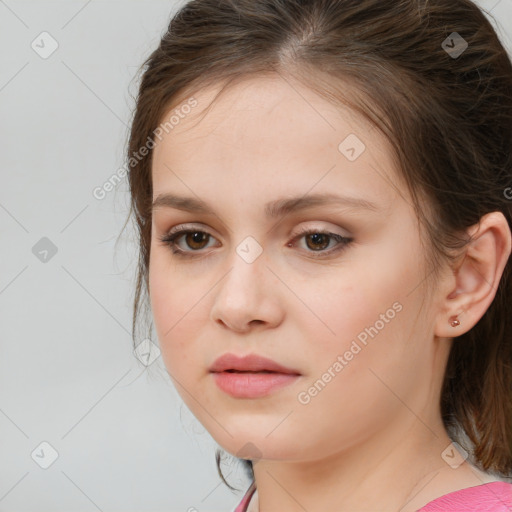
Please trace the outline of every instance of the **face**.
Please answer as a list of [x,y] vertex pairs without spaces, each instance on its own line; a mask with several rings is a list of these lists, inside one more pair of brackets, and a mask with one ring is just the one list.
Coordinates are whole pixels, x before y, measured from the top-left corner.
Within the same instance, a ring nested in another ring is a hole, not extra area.
[[[335,107],[296,82],[292,88],[284,79],[264,77],[240,83],[220,97],[203,118],[202,112],[219,89],[211,87],[193,95],[198,104],[158,141],[153,154],[153,199],[161,204],[153,210],[149,279],[152,311],[164,363],[186,405],[223,448],[235,455],[276,460],[314,460],[354,446],[386,428],[397,432],[415,418],[404,404],[415,404],[415,412],[426,417],[432,413],[432,384],[436,379],[437,352],[432,341],[433,304],[423,303],[425,264],[416,218],[406,192],[399,184],[389,148],[381,135],[352,112]],[[215,373],[209,370],[216,359],[226,353],[264,356],[296,372],[297,376]],[[161,200],[167,194],[203,202],[209,211],[188,209],[186,204]],[[190,231],[174,237],[174,249],[161,239],[176,228]],[[290,198],[317,200],[295,203],[296,208],[278,209]],[[222,380],[236,390],[231,394],[218,385]],[[270,379],[282,385],[268,389]]]

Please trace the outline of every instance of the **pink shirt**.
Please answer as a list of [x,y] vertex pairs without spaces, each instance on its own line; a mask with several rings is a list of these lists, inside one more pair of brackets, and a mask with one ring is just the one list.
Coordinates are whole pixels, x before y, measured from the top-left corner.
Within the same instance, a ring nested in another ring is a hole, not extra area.
[[[418,512],[512,512],[512,484],[499,481],[459,490],[442,496],[432,501],[417,511]],[[246,512],[250,500],[256,489],[254,482],[253,482],[234,512]]]

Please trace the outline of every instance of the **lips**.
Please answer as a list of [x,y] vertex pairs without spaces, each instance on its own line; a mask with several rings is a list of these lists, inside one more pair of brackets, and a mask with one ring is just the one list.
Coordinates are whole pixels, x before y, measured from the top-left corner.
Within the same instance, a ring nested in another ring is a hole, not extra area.
[[[252,371],[247,370],[243,370],[227,369],[229,370],[224,370],[225,372],[232,373],[276,373],[276,372],[268,370]],[[282,372],[281,372],[279,373],[284,373]]]
[[270,359],[255,354],[251,354],[241,357],[231,353],[226,353],[214,361],[209,370],[214,373],[224,372],[233,373],[275,373],[295,375],[300,375],[299,371],[295,369],[286,367]]

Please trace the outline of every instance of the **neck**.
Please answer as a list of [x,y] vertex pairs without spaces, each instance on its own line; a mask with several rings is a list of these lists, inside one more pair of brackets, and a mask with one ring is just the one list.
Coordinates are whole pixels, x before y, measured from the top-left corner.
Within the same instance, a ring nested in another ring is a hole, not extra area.
[[[372,510],[390,510],[404,512],[414,512],[433,499],[451,490],[458,480],[459,488],[463,488],[471,475],[475,486],[483,482],[466,462],[455,470],[446,463],[441,455],[451,442],[440,419],[428,425],[409,412],[409,421],[401,431],[396,430],[397,425],[389,426],[365,441],[320,459],[295,461],[279,461],[262,459],[254,463],[254,470],[257,492],[249,510],[262,511],[285,510],[289,512],[316,512],[334,509],[340,512],[366,512]],[[395,423],[404,425],[404,418],[397,418]]]

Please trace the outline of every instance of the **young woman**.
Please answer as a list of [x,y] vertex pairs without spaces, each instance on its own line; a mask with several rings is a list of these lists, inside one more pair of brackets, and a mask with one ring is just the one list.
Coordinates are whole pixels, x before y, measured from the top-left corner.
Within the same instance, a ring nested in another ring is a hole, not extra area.
[[134,341],[143,304],[150,305],[165,365],[185,403],[223,449],[246,463],[252,482],[236,511],[481,511],[512,511],[512,356],[512,277],[510,271],[512,201],[512,64],[491,24],[471,0],[192,0],[174,16],[160,44],[145,63],[128,145],[129,183],[141,250],[134,313]]

